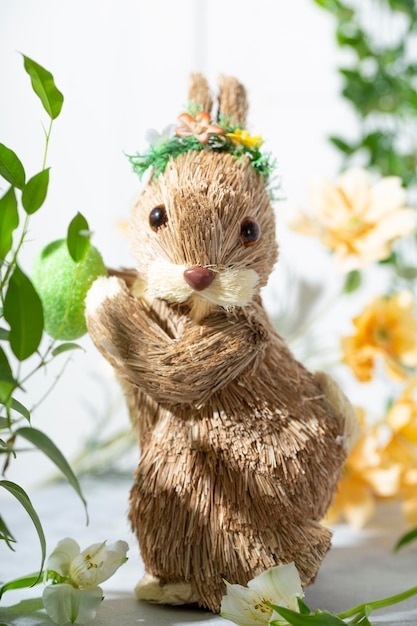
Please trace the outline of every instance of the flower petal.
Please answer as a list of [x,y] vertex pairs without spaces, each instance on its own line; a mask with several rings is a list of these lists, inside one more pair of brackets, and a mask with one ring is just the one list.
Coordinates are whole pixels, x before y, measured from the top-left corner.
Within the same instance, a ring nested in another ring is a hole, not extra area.
[[126,554],[129,549],[128,543],[120,540],[106,547],[104,557],[103,568],[101,569],[97,578],[97,583],[101,583],[111,577],[116,572],[118,568],[126,562],[127,558]]
[[177,120],[182,123],[188,126],[189,126],[195,123],[195,118],[188,113],[183,113],[177,117]]
[[93,544],[87,548],[78,556],[73,561],[70,568],[70,575],[72,580],[77,586],[84,587],[94,586],[106,580],[113,575],[118,568],[127,560],[126,553],[128,549],[128,544],[124,541],[119,541],[106,547],[106,542]]
[[394,212],[405,206],[406,194],[405,190],[402,186],[402,180],[398,177],[390,176],[380,180],[373,185],[371,192],[371,205],[368,212],[368,218],[373,221],[377,221],[387,213]]
[[399,210],[381,217],[378,222],[374,225],[373,235],[380,240],[392,241],[395,238],[409,234],[417,225],[417,215],[415,209],[399,209]]
[[357,168],[353,167],[345,171],[339,178],[337,182],[339,187],[343,192],[348,204],[352,207],[352,212],[357,215],[361,215],[361,216],[369,210],[370,200],[370,192],[371,184],[370,177],[367,171],[361,168]]
[[66,538],[58,542],[57,546],[48,558],[46,568],[47,570],[51,570],[63,576],[69,576],[71,563],[80,553],[80,548],[77,542],[70,538]]
[[253,626],[260,625],[264,626],[268,624],[272,614],[272,610],[264,606],[264,599],[259,594],[248,588],[237,584],[229,584],[226,580],[227,594],[222,599],[220,612],[221,616],[241,626]]
[[257,592],[274,604],[279,605],[283,605],[293,610],[298,610],[297,597],[302,597],[304,594],[301,585],[299,574],[294,563],[292,563],[272,567],[253,579],[248,583],[248,587]]
[[43,593],[43,601],[46,611],[51,619],[56,623],[60,625],[70,623],[84,624],[92,620],[95,616],[103,598],[103,593],[101,587],[92,587],[87,590],[83,590],[75,588],[69,584],[65,583],[46,586]]

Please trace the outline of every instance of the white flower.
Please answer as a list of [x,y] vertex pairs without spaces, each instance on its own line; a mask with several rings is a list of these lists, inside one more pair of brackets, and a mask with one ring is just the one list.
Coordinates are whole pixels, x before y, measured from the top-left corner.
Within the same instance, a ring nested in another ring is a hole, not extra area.
[[103,598],[103,590],[97,585],[108,579],[127,560],[126,553],[129,545],[123,541],[118,541],[106,547],[106,542],[93,544],[81,552],[78,543],[72,539],[67,538],[60,541],[55,549],[48,558],[46,578],[54,582],[45,588],[43,595],[44,606],[51,619],[58,624],[75,623],[83,624],[94,618]]
[[160,133],[154,129],[148,129],[145,135],[146,140],[152,147],[157,148],[171,139],[175,134],[176,128],[176,124],[170,124],[163,129],[161,133]]
[[63,624],[72,623],[84,624],[93,619],[96,615],[98,609],[103,599],[103,593],[101,587],[91,587],[87,589],[74,588],[70,583],[62,583],[49,585],[45,587],[42,598],[44,606],[50,618],[59,625]]
[[122,541],[119,541],[106,547],[106,542],[94,544],[85,550],[71,562],[70,575],[74,583],[81,587],[92,586],[99,584],[112,576],[116,571],[127,559],[126,554],[128,547],[126,542]]
[[127,560],[126,553],[128,549],[127,543],[123,541],[119,541],[106,547],[106,542],[93,544],[81,552],[78,543],[72,539],[68,538],[60,541],[55,549],[50,556],[47,563],[47,570],[51,570],[63,577],[69,577],[72,584],[76,587],[86,587],[95,586],[106,580],[113,575],[118,568]]
[[283,606],[295,611],[299,611],[297,598],[304,596],[298,572],[293,562],[289,564],[277,566],[267,570],[250,581],[246,587],[236,584],[229,584],[226,580],[227,595],[223,596],[220,614],[225,618],[241,626],[267,625],[273,620],[283,624],[288,623],[270,608],[269,604]]

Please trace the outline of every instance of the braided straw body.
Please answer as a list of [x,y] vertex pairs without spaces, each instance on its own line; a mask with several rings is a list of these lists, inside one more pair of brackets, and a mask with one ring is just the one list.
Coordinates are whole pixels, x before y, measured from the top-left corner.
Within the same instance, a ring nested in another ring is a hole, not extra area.
[[[330,544],[330,532],[319,523],[331,501],[347,451],[346,440],[347,423],[353,420],[351,406],[328,376],[312,374],[298,363],[268,320],[259,297],[259,287],[265,284],[277,256],[273,211],[262,179],[248,164],[229,155],[206,152],[191,152],[172,161],[163,175],[149,182],[132,212],[131,235],[140,278],[131,289],[115,277],[101,280],[86,304],[90,336],[121,379],[142,451],[131,494],[129,519],[137,536],[147,574],[155,579],[162,595],[137,594],[154,601],[181,603],[193,602],[217,612],[225,589],[223,580],[243,584],[272,565],[295,561],[304,585],[312,581]],[[183,268],[209,267],[216,275],[210,288],[190,293],[183,279]],[[239,235],[241,223],[250,215],[260,226],[261,237],[255,244],[245,248]],[[151,208],[164,205],[169,219],[156,233],[147,222]]]

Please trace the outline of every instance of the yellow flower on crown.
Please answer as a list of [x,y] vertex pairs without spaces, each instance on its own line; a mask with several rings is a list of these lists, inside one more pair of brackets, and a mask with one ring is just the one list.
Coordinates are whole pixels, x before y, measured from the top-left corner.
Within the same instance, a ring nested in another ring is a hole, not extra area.
[[250,148],[261,147],[263,143],[263,139],[261,135],[251,136],[247,130],[237,128],[232,132],[226,133],[226,136],[235,142],[243,145]]
[[335,253],[336,261],[341,269],[346,272],[356,269],[363,269],[372,262],[388,258],[394,241],[410,233],[417,226],[417,215],[414,209],[405,207],[406,193],[400,178],[392,176],[380,179],[373,185],[369,174],[362,168],[350,168],[337,178],[335,183],[322,179],[316,180],[310,187],[310,202],[312,209],[312,216],[301,212],[291,223],[291,227],[302,234],[318,237],[324,245]]
[[392,379],[400,380],[407,377],[409,368],[417,367],[417,319],[415,315],[415,302],[410,292],[404,291],[390,296],[382,296],[374,298],[364,309],[361,314],[354,318],[355,334],[341,338],[341,345],[343,353],[342,360],[351,367],[357,379],[362,382],[371,381],[377,358],[382,358],[387,373]]

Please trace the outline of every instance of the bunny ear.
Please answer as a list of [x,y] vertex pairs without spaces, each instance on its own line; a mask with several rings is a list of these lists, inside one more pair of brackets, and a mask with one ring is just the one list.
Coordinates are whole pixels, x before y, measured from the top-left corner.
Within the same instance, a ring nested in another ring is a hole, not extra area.
[[190,101],[192,101],[198,105],[201,105],[204,111],[211,112],[212,107],[213,103],[210,93],[209,85],[207,81],[203,75],[199,73],[192,73],[190,80],[189,92],[188,96]]
[[219,97],[219,114],[223,114],[224,118],[229,119],[231,124],[246,127],[246,115],[248,110],[248,106],[245,87],[235,78],[221,75],[219,79],[219,86],[220,90]]

